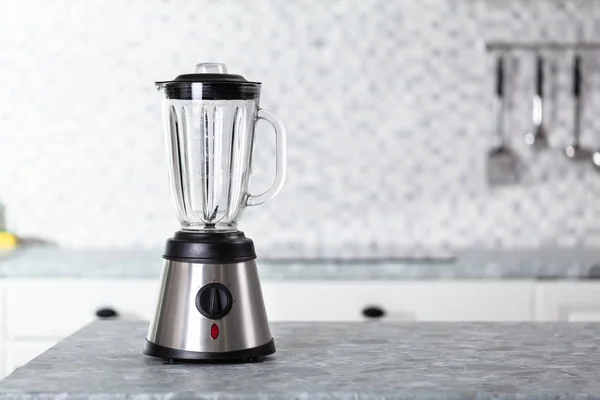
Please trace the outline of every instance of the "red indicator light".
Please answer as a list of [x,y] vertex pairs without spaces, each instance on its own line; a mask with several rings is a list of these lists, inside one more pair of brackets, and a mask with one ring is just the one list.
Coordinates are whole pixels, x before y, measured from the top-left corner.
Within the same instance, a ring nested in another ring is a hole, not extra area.
[[211,326],[210,334],[211,334],[212,339],[217,339],[219,334],[219,328],[217,324],[215,323],[214,322]]

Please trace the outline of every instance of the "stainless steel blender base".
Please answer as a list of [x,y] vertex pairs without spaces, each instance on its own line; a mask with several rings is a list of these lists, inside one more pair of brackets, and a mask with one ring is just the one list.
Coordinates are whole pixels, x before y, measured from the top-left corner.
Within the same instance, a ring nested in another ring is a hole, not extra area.
[[255,260],[228,264],[202,264],[165,260],[161,276],[161,281],[156,311],[148,332],[144,354],[157,357],[187,360],[242,360],[258,358],[274,353],[275,349],[270,332]]

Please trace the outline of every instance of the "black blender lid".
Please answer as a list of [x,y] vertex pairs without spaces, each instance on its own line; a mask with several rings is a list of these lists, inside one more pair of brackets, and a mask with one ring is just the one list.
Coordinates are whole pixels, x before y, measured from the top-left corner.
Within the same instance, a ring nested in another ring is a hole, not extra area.
[[228,74],[226,65],[219,63],[198,63],[196,67],[195,73],[189,74],[184,74],[177,76],[173,81],[164,81],[156,82],[156,84],[173,83],[181,82],[182,83],[196,83],[194,82],[203,83],[227,83],[254,84],[252,85],[260,84],[260,82],[248,82],[243,76],[235,74]]

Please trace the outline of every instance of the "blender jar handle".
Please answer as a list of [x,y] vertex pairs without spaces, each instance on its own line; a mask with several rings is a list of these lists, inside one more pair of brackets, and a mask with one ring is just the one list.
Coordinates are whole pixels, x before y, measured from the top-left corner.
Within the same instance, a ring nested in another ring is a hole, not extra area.
[[271,187],[264,192],[258,195],[254,195],[248,194],[246,201],[246,206],[253,206],[262,204],[274,198],[280,191],[284,184],[286,176],[286,160],[287,156],[286,141],[286,131],[282,122],[270,112],[260,108],[257,113],[257,119],[262,119],[270,123],[274,128],[276,139],[276,170],[274,182]]

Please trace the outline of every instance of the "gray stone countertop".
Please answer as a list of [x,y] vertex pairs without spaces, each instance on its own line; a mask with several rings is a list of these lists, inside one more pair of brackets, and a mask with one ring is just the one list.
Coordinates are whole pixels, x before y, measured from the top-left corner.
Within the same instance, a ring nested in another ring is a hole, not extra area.
[[[365,256],[353,259],[325,258],[304,258],[298,255],[294,258],[273,258],[259,257],[259,272],[262,279],[273,280],[372,280],[465,279],[584,279],[600,277],[600,249],[577,248],[571,249],[549,248],[534,250],[467,250],[454,253],[406,253],[410,256],[394,257]],[[156,279],[159,275],[162,262],[161,250],[74,250],[43,247],[23,249],[0,255],[0,278],[129,278],[133,279],[146,278]]]
[[600,399],[600,324],[593,323],[272,323],[277,352],[258,364],[165,364],[163,360],[145,356],[141,352],[147,328],[145,322],[97,321],[69,337],[0,382],[0,398],[13,399],[164,399],[419,399],[435,400],[440,399]]

